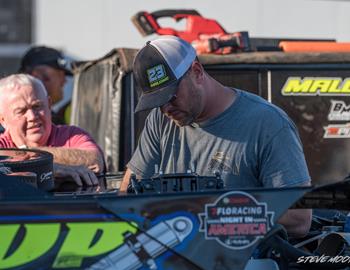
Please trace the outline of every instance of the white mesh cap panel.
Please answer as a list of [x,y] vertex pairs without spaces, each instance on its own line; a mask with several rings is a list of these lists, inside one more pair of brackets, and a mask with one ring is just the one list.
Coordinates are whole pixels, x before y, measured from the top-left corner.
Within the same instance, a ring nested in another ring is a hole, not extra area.
[[196,55],[196,51],[190,44],[183,40],[177,37],[173,36],[169,36],[165,35],[160,37],[154,40],[149,43],[156,48],[162,55],[167,62],[169,66],[172,70],[177,79],[181,77],[187,71],[191,64],[195,59]]

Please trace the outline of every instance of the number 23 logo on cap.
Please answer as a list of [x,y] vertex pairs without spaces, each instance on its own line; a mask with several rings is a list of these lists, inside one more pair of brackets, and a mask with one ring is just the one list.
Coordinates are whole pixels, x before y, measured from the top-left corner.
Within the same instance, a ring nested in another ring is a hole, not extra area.
[[149,69],[147,69],[147,73],[148,79],[150,83],[150,87],[154,87],[159,85],[169,80],[169,78],[166,73],[164,66],[161,64],[158,65],[153,67]]

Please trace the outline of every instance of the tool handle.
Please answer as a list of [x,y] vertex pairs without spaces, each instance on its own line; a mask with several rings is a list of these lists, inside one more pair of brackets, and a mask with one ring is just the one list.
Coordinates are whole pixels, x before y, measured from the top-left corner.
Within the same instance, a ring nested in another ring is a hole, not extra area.
[[161,18],[164,17],[173,17],[176,19],[181,19],[185,17],[183,16],[182,16],[179,18],[176,17],[179,15],[193,15],[202,16],[196,10],[190,9],[192,10],[186,9],[164,9],[166,10],[161,10],[150,13],[155,19]]

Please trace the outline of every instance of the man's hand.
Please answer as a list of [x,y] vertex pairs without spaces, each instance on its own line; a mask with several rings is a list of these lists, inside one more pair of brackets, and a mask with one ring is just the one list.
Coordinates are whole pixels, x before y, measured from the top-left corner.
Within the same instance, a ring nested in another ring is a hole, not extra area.
[[289,236],[299,238],[306,236],[309,231],[311,226],[312,216],[312,210],[310,209],[290,209],[282,215],[282,217],[277,222],[283,225],[284,225],[287,231]]
[[98,185],[99,182],[95,174],[91,170],[84,166],[73,166],[54,163],[53,169],[56,183],[60,183],[64,180],[69,180],[75,182],[78,186],[82,186],[84,184],[88,186]]
[[122,194],[127,192],[127,188],[129,184],[130,180],[131,173],[132,173],[130,169],[128,167],[125,173],[121,184],[119,190],[120,193]]

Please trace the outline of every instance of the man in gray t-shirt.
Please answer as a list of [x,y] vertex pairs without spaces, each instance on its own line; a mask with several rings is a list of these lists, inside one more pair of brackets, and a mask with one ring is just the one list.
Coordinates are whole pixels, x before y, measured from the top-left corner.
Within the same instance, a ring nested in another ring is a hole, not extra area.
[[[138,177],[149,178],[155,173],[155,167],[165,173],[182,173],[190,170],[200,175],[212,175],[218,170],[225,182],[226,188],[249,187],[279,187],[309,185],[310,180],[300,140],[295,126],[282,110],[259,97],[244,91],[223,86],[206,73],[196,57],[196,53],[190,44],[176,37],[163,36],[146,44],[138,53],[134,62],[134,76],[142,92],[136,111],[154,108],[148,117],[137,148],[130,162],[121,186],[121,191],[125,191],[129,182],[130,174],[135,173]],[[302,235],[309,231],[311,212],[307,210],[290,210],[278,221],[287,227],[289,234]]]
[[219,172],[224,181],[227,188],[245,187],[272,187],[293,186],[308,183],[309,177],[299,138],[295,127],[284,112],[257,96],[240,90],[231,90],[236,97],[234,102],[226,110],[215,117],[206,121],[180,127],[162,113],[158,108],[153,110],[148,117],[145,128],[140,139],[139,145],[128,166],[132,171],[143,178],[150,178],[154,173],[155,166],[165,173],[193,171],[200,175],[209,175],[213,176],[215,171]]

